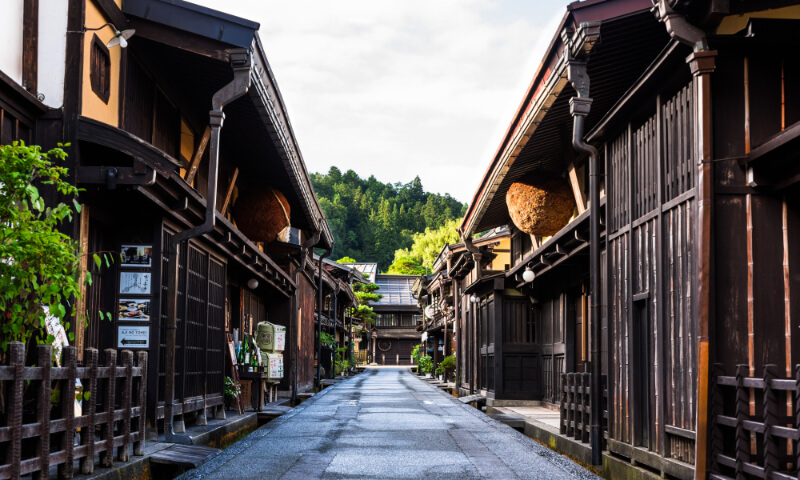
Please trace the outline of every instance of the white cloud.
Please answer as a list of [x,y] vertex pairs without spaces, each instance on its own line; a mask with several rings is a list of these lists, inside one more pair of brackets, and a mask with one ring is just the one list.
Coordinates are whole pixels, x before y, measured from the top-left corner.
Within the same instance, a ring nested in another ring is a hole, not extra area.
[[[543,48],[554,33],[551,17],[563,15],[565,2],[533,2],[515,6],[513,0],[415,0],[393,1],[361,0],[268,2],[240,0],[194,0],[200,4],[259,22],[261,39],[287,105],[292,123],[309,170],[325,172],[332,165],[386,182],[407,182],[419,175],[426,190],[450,194],[462,201],[470,200],[534,72]],[[538,41],[538,58],[530,58]]]

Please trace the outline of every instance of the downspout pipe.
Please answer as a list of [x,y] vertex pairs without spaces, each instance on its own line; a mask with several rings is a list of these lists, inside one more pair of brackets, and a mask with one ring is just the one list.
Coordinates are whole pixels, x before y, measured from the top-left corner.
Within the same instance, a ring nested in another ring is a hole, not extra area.
[[169,243],[168,262],[167,318],[166,333],[164,430],[166,442],[192,444],[191,439],[185,435],[175,435],[173,426],[173,406],[175,391],[176,343],[178,304],[177,299],[178,293],[180,244],[185,241],[202,235],[214,229],[215,222],[221,127],[225,117],[223,110],[225,106],[247,93],[250,86],[250,77],[252,66],[252,61],[249,50],[243,49],[229,50],[231,64],[235,78],[212,96],[212,109],[209,113],[211,130],[209,152],[208,181],[206,199],[205,219],[201,225],[182,231],[172,236]]
[[568,69],[569,80],[579,96],[570,98],[570,113],[574,118],[572,141],[573,148],[580,153],[589,155],[590,200],[590,280],[591,298],[590,311],[592,344],[591,353],[591,430],[590,434],[592,461],[592,465],[600,465],[602,461],[602,431],[601,427],[602,413],[601,409],[602,393],[600,349],[601,334],[600,307],[601,290],[600,277],[600,209],[599,176],[599,157],[597,149],[583,141],[585,120],[590,111],[592,100],[589,96],[590,81],[587,71],[587,62],[570,59]]
[[317,390],[321,389],[321,360],[322,346],[321,342],[322,324],[323,294],[323,260],[332,253],[332,248],[327,248],[319,258],[318,267],[319,271],[318,288],[318,303],[317,307],[318,312],[317,319],[317,360],[316,383]]
[[[297,404],[298,371],[299,347],[299,339],[298,335],[300,331],[299,325],[302,320],[298,314],[298,293],[296,290],[293,298],[292,347],[292,391],[291,402],[293,406]],[[295,273],[295,285],[299,285],[300,276],[305,269],[309,249],[318,243],[321,237],[321,233],[318,228],[311,237],[301,244],[300,264]]]

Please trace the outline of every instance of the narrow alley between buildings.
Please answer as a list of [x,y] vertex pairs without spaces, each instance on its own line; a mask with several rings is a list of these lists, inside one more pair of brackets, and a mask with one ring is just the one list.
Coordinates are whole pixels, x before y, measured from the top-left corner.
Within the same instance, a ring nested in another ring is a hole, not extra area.
[[180,478],[226,479],[391,478],[457,478],[528,479],[545,478],[549,480],[598,478],[587,470],[519,433],[421,380],[406,369],[369,369],[362,374],[328,388],[287,415],[271,422],[225,450],[210,462]]

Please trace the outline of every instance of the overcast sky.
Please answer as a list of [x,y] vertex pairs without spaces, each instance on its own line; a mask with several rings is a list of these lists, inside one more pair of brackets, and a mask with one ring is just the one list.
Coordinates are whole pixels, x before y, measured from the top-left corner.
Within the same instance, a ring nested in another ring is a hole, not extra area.
[[190,0],[196,3],[259,22],[261,40],[289,111],[289,115],[309,172],[326,172],[334,165],[344,171],[351,169],[364,179],[372,175],[383,182],[409,182],[418,174],[426,191],[444,193],[469,203],[537,67],[568,2],[563,0],[298,0],[283,2],[247,0]]

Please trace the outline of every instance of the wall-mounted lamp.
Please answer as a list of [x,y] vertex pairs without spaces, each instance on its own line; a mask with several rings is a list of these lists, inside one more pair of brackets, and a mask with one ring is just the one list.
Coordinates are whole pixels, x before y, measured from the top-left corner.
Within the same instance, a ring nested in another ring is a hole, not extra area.
[[478,302],[478,298],[474,295],[471,295],[469,299],[471,303],[476,303]]
[[109,48],[119,46],[122,48],[126,48],[128,44],[127,40],[131,38],[135,33],[134,29],[119,31],[113,23],[107,23],[97,28],[88,28],[84,26],[83,31],[71,31],[68,33],[84,33],[87,31],[97,31],[109,26],[114,30],[114,37],[105,45]]
[[257,279],[255,278],[251,278],[247,283],[247,287],[252,290],[256,289],[258,287],[259,283]]
[[532,263],[528,263],[525,270],[522,274],[522,277],[525,283],[530,283],[534,280],[535,276],[535,274],[532,269]]

